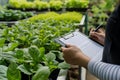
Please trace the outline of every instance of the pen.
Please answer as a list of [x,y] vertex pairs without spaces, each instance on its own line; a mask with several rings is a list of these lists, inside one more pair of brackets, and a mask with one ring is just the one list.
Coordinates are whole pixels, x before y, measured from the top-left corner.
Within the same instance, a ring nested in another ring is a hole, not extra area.
[[101,24],[93,31],[97,32],[99,28],[100,29],[102,26],[102,24]]

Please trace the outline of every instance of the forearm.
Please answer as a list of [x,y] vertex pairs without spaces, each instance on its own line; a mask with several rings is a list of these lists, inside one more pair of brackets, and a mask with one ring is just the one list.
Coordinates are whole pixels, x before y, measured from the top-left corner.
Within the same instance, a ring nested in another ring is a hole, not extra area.
[[88,70],[97,77],[101,80],[120,80],[120,66],[118,65],[114,65],[106,63],[100,62],[93,60],[91,60],[88,64]]
[[79,65],[78,63],[78,65],[83,67],[87,69],[87,66],[90,60],[90,59],[87,55],[86,57],[83,53],[83,55],[80,55],[77,60],[78,60]]

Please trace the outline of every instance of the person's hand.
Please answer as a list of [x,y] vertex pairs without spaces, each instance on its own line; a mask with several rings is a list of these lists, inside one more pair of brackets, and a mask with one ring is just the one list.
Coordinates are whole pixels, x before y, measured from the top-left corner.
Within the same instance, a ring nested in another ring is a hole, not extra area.
[[88,63],[90,59],[89,57],[85,56],[81,50],[77,47],[73,45],[67,44],[66,43],[67,48],[63,47],[61,48],[63,53],[64,60],[68,63],[73,65],[77,65],[82,66],[86,68],[87,68]]
[[103,45],[104,45],[105,37],[105,31],[103,29],[99,29],[96,33],[93,28],[92,30],[91,28],[90,32],[89,36],[91,36],[89,37],[96,41]]

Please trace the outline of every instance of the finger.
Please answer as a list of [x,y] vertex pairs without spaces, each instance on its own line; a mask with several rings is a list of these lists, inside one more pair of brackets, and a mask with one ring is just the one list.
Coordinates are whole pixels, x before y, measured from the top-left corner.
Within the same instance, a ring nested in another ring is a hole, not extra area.
[[99,37],[101,34],[101,32],[96,32],[95,31],[94,36]]
[[93,33],[95,29],[93,27],[90,31],[91,34],[92,31]]
[[92,39],[96,41],[98,40],[98,37],[94,36]]
[[67,49],[68,48],[74,46],[70,44],[66,44]]
[[91,39],[96,40],[98,36],[98,35],[94,33],[95,34],[91,34],[90,37]]
[[94,31],[96,29],[92,28],[91,31]]
[[94,35],[95,30],[94,32],[95,29],[91,29],[89,35],[89,36]]
[[94,36],[94,32],[91,31],[89,35],[90,37]]

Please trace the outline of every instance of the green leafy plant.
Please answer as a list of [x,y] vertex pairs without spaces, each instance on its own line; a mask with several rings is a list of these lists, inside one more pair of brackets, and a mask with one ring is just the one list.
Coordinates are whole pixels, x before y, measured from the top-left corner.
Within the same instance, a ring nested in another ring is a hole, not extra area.
[[21,80],[21,74],[19,70],[16,68],[18,67],[17,64],[13,63],[11,63],[8,68],[7,71],[7,79],[10,80]]
[[[27,79],[38,80],[36,79],[43,80],[47,80],[52,72],[57,69],[69,69],[70,67],[70,65],[64,62],[61,51],[59,49],[60,45],[54,42],[54,38],[63,35],[68,32],[70,32],[76,29],[76,27],[74,24],[79,22],[81,18],[82,14],[76,12],[72,12],[60,14],[52,12],[48,12],[50,13],[36,15],[31,18],[27,20],[19,21],[20,22],[16,24],[11,27],[0,27],[0,69],[3,69],[3,66],[5,66],[5,69],[0,71],[2,71],[2,73],[0,73],[0,78],[7,80],[7,79],[12,80],[12,79],[16,80],[20,80],[26,78],[22,76],[25,75],[26,75]],[[73,15],[73,16],[70,20],[70,16]],[[60,60],[61,62],[58,61]],[[16,77],[17,75],[17,79]]]
[[32,1],[22,0],[9,0],[8,8],[11,8],[25,10],[39,10],[43,9],[48,8],[48,6],[47,2],[45,2],[37,0],[30,2]]
[[0,10],[0,21],[15,21],[28,18],[33,16],[34,14],[31,12],[23,12],[19,10],[12,10],[2,9],[4,10]]
[[[91,5],[91,14],[92,14],[89,18],[89,26],[95,26],[95,27],[102,23],[103,23],[104,28],[105,27],[107,20],[109,16],[114,9],[116,5],[117,0],[116,3],[114,0],[110,1],[112,0],[106,0],[104,1],[100,0],[99,2],[94,2],[92,7]],[[91,2],[91,4],[92,4],[92,3]],[[95,22],[96,22],[96,23],[95,24]]]
[[5,80],[7,80],[7,75],[6,77],[7,73],[7,69],[9,69],[5,66],[3,65],[0,65],[0,70],[1,76],[0,74],[0,79]]
[[34,1],[35,4],[37,9],[40,10],[48,10],[49,6],[48,2],[40,1]]
[[[50,19],[53,19],[49,21],[55,20],[55,23],[58,23],[59,24],[62,21],[65,22],[63,23],[64,24],[64,23],[79,23],[82,18],[82,14],[81,13],[75,12],[73,11],[73,12],[66,12],[66,13],[59,14],[54,12],[49,12],[44,14],[40,14],[33,17],[32,18],[29,18],[30,21],[38,21],[38,20],[44,20],[47,19],[48,21]],[[73,16],[71,16],[72,14]],[[52,23],[54,23],[53,21]],[[57,21],[57,22],[56,22]]]
[[[36,46],[32,46],[28,48],[26,52],[25,49],[14,50],[16,51],[12,53],[11,52],[7,53],[6,53],[1,54],[2,59],[1,57],[1,59],[9,60],[11,59],[10,63],[8,64],[11,64],[7,67],[6,65],[4,69],[3,69],[2,64],[1,67],[3,70],[1,70],[2,73],[1,73],[0,77],[5,79],[6,80],[6,79],[13,80],[13,79],[16,80],[21,80],[22,75],[21,75],[20,71],[21,72],[29,76],[33,75],[32,76],[32,79],[34,80],[38,79],[43,80],[47,80],[49,77],[50,73],[54,70],[58,68],[62,68],[62,66],[65,70],[64,66],[65,68],[66,67],[67,70],[69,67],[68,65],[65,66],[65,65],[61,63],[61,66],[60,64],[58,65],[59,62],[55,60],[56,58],[55,54],[51,52],[50,52],[47,54],[41,53],[45,51],[42,51],[43,48],[38,49]],[[9,53],[9,58],[8,56]],[[6,56],[4,55],[6,54]],[[3,76],[4,74],[4,78]],[[38,55],[35,55],[36,54]],[[41,55],[42,54],[44,55]]]
[[30,9],[35,10],[46,10],[50,8],[52,10],[58,11],[63,9],[65,6],[68,10],[68,8],[78,8],[76,9],[83,8],[88,8],[89,2],[88,0],[64,0],[66,1],[62,0],[45,0],[47,1],[43,0],[39,1],[41,0],[35,0],[31,2],[32,1],[22,0],[9,0],[9,4],[8,7],[16,9],[28,10],[32,10]]
[[34,9],[35,8],[35,4],[33,2],[29,2],[25,0],[9,0],[9,5],[8,6],[13,8],[25,10],[28,9]]
[[72,9],[77,8],[79,9],[80,8],[88,8],[89,1],[87,0],[67,0],[65,4],[66,8],[74,8]]
[[[21,80],[21,76],[20,71],[24,73],[25,74],[29,75],[33,75],[33,79],[35,79],[39,77],[41,80],[48,79],[49,76],[52,71],[49,70],[53,70],[57,68],[57,64],[56,63],[56,67],[50,67],[54,64],[52,63],[53,64],[49,63],[48,65],[48,61],[44,60],[39,61],[41,62],[39,63],[34,61],[38,60],[34,58],[39,56],[35,55],[34,54],[34,53],[36,54],[40,54],[40,53],[43,54],[43,53],[41,53],[41,48],[40,50],[40,51],[39,51],[37,47],[33,46],[32,46],[30,47],[29,48],[29,49],[27,53],[26,52],[20,56],[19,57],[18,54],[20,55],[20,51],[21,52],[23,53],[24,49],[23,51],[22,49],[18,51],[14,54],[12,53],[11,55],[11,52],[7,53],[6,53],[1,54],[1,58],[2,57],[1,59],[6,59],[7,60],[12,59],[10,60],[14,59],[15,60],[11,61],[9,66],[7,67],[6,65],[3,70],[2,64],[1,66],[2,70],[0,71],[2,72],[0,76],[2,78],[5,78],[5,80],[7,79],[11,80],[15,79],[13,80]],[[49,57],[47,53],[46,55],[44,54],[44,58],[43,59],[46,58],[44,59],[51,60],[51,59],[54,60],[49,62],[52,62],[56,59],[52,57],[56,57],[51,55]],[[40,63],[43,63],[43,61],[45,65],[44,66],[41,64]],[[31,55],[26,56],[24,55],[29,54]],[[34,51],[34,52],[31,52],[31,50]],[[28,57],[31,59],[26,58]],[[9,58],[8,56],[9,53]],[[50,54],[52,54],[51,52]],[[6,54],[6,56],[4,55]],[[43,58],[39,58],[41,59]],[[47,75],[46,73],[47,71]],[[19,64],[21,65],[18,65]],[[3,76],[4,74],[4,77]]]
[[63,2],[59,0],[55,1],[50,0],[52,1],[49,2],[50,6],[50,9],[55,10],[57,11],[62,9],[63,7]]

